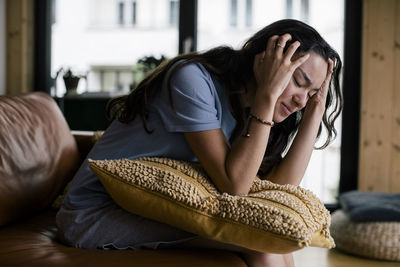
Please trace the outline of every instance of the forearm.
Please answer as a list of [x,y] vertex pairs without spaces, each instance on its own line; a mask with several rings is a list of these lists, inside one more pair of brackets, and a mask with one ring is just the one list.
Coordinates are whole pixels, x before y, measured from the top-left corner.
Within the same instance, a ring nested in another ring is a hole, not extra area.
[[[243,195],[247,194],[252,184],[261,164],[267,145],[271,127],[253,120],[249,129],[250,137],[239,137],[231,147],[224,134],[220,129],[198,132],[184,132],[186,140],[207,173],[221,192],[226,192],[232,195]],[[272,120],[276,99],[269,101],[268,98],[259,97],[252,107],[252,113],[266,120]]]
[[316,106],[307,108],[303,116],[303,118],[300,124],[298,132],[287,154],[268,176],[268,179],[274,183],[299,185],[304,175],[313,151],[318,131],[322,118],[323,112]]
[[[227,157],[226,164],[226,172],[230,181],[235,187],[235,191],[239,194],[246,194],[250,188],[259,169],[267,147],[271,126],[263,124],[254,119],[253,119],[248,130],[246,125],[243,133],[249,133],[248,137],[241,136],[233,145]],[[258,97],[251,109],[251,113],[267,121],[272,122],[273,114],[276,100],[271,97]]]

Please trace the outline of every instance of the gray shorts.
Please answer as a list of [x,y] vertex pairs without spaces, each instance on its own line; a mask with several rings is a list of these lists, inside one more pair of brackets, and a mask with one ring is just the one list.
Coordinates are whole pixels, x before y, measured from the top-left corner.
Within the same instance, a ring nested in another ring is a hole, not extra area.
[[199,236],[168,225],[127,212],[118,206],[113,201],[109,204],[102,207],[94,207],[78,210],[68,210],[62,207],[57,214],[56,219],[58,230],[58,237],[60,241],[67,245],[78,248],[97,249],[141,249],[145,248],[150,249],[173,246],[180,243],[194,239]]

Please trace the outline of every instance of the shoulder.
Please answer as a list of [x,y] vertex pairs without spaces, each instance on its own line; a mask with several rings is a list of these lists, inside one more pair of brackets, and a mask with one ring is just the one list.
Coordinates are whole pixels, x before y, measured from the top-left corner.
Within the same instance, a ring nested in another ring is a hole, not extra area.
[[203,80],[206,81],[211,81],[211,76],[210,74],[203,65],[197,62],[190,63],[186,63],[182,61],[179,61],[173,65],[170,71],[168,76],[173,75],[169,78],[171,78],[171,82],[187,82],[185,81],[194,82]]
[[176,132],[201,131],[219,128],[220,124],[218,117],[218,95],[210,74],[200,63],[194,63],[179,65],[179,62],[172,66],[164,78],[162,88],[159,95],[155,100],[153,106],[169,132]]
[[171,89],[172,94],[178,93],[179,94],[184,94],[193,97],[198,98],[209,101],[216,96],[216,88],[211,76],[211,75],[207,70],[202,64],[196,62],[192,63],[184,64],[184,62],[177,62],[171,69],[166,78],[164,82],[164,86]]

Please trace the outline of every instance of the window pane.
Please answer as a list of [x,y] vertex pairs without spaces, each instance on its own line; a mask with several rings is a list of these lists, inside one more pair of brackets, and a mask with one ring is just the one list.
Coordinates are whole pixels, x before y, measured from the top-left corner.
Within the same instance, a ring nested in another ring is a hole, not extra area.
[[124,24],[124,3],[122,2],[119,3],[118,18],[118,24]]
[[250,0],[246,0],[246,25],[244,26],[249,27],[253,26],[252,25],[252,15],[253,17],[252,2],[254,1]]
[[235,27],[237,26],[237,19],[238,13],[237,15],[238,9],[237,3],[238,5],[238,0],[231,0],[230,15],[230,26]]
[[170,3],[170,15],[169,13],[170,19],[170,25],[173,26],[177,26],[179,21],[179,2],[176,0],[171,0]]
[[132,24],[135,25],[136,23],[136,1],[133,1],[132,4]]
[[[219,45],[230,45],[235,48],[239,48],[250,36],[263,27],[277,20],[288,18],[298,19],[310,24],[332,45],[343,58],[344,15],[344,0],[276,0],[272,1],[258,0],[222,0],[218,1],[210,0],[198,0],[198,50],[204,50]],[[302,186],[310,189],[326,203],[335,203],[338,190],[340,167],[340,151],[341,119],[339,118],[335,125],[338,131],[338,137],[327,149],[314,151],[303,181]],[[322,135],[321,140],[325,140]],[[329,12],[326,11],[329,6]]]
[[95,92],[110,92],[114,94],[125,94],[143,75],[137,63],[139,59],[150,56],[160,59],[162,55],[168,58],[178,55],[178,24],[170,24],[170,2],[174,2],[174,18],[178,16],[179,2],[166,0],[58,0],[55,9],[55,22],[52,26],[52,58],[51,67],[53,79],[57,76],[55,85],[52,90],[52,95],[63,96],[66,90],[62,75],[70,68],[76,74],[87,77],[85,79],[81,79],[78,86],[78,93]]

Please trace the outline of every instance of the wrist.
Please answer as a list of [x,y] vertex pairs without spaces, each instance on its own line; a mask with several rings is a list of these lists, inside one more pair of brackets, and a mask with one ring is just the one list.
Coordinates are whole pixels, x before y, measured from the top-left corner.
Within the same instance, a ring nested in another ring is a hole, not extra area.
[[261,118],[268,121],[272,121],[273,116],[276,102],[276,98],[267,95],[257,94],[256,95],[253,104],[251,108],[251,112],[252,114]]
[[276,96],[270,93],[267,93],[260,90],[258,90],[256,94],[254,103],[256,104],[257,102],[263,105],[274,106],[276,106],[275,105],[277,101],[279,96]]
[[309,103],[311,104],[307,104],[306,108],[305,106],[305,111],[303,116],[310,116],[317,117],[321,120],[325,112],[325,106],[321,104],[313,103]]

